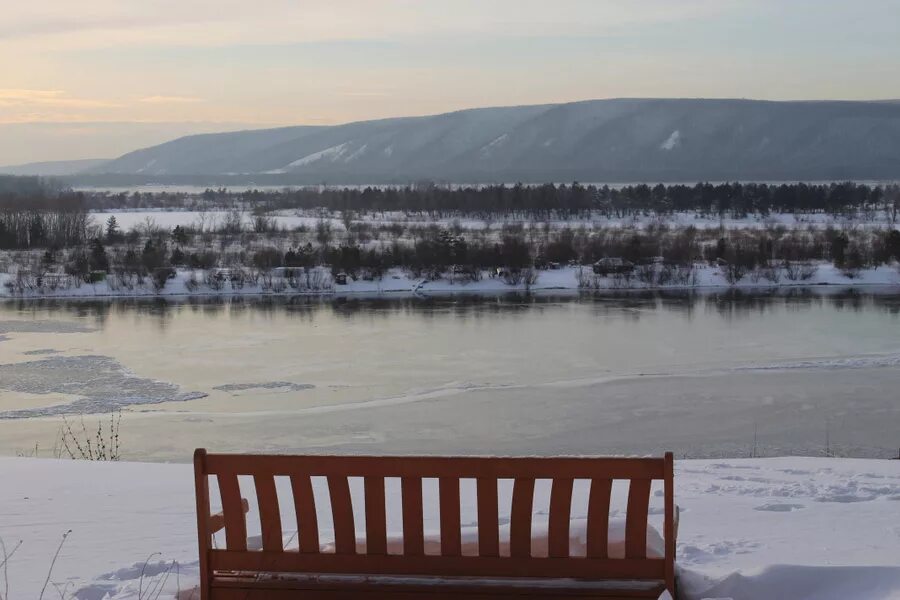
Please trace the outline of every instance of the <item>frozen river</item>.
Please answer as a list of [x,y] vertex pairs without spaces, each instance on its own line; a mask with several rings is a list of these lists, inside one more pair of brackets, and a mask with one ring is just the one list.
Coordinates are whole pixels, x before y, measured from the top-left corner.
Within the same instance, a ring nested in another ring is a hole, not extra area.
[[897,456],[900,434],[900,296],[794,291],[789,295],[632,295],[613,297],[466,297],[390,300],[291,300],[23,302],[0,303],[0,454],[52,453],[63,417],[96,430],[98,415],[122,408],[121,443],[126,459],[186,460],[196,445],[222,451],[532,454],[657,453],[668,448],[685,457],[796,454],[854,456]]

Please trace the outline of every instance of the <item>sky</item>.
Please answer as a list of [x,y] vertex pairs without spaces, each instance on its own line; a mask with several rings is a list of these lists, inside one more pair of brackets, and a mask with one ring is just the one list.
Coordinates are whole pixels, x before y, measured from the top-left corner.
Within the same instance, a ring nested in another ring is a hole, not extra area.
[[900,99],[900,0],[382,0],[46,0],[30,1],[4,0],[0,25],[0,165],[35,161],[110,157],[190,133],[303,124],[330,124],[385,117],[432,114],[472,107],[545,103],[616,97],[733,97],[767,99]]

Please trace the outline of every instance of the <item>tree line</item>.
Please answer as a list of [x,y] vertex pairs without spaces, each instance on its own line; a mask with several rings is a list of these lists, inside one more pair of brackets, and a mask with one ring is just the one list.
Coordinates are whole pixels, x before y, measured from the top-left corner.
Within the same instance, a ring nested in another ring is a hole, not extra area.
[[50,196],[43,194],[32,195],[0,194],[0,249],[22,249],[54,246],[65,247],[81,245],[88,239],[91,219],[82,195],[72,194]]
[[280,267],[306,272],[321,265],[352,277],[381,278],[388,269],[400,268],[419,276],[440,277],[447,274],[477,280],[485,271],[501,270],[512,275],[532,268],[551,269],[566,265],[589,265],[601,259],[615,257],[634,265],[662,265],[691,268],[700,263],[717,265],[728,271],[729,277],[738,280],[746,273],[773,268],[800,270],[819,261],[827,261],[851,275],[859,270],[900,261],[900,231],[893,229],[791,229],[785,228],[724,230],[658,226],[643,228],[560,229],[511,227],[491,234],[481,230],[453,230],[436,227],[419,230],[414,239],[388,239],[362,244],[348,237],[339,239],[292,235],[264,236],[246,232],[237,238],[192,233],[178,226],[171,232],[160,229],[138,239],[130,239],[121,233],[112,217],[103,233],[86,244],[62,250],[52,246],[43,253],[37,272],[61,271],[89,282],[97,271],[160,279],[160,285],[178,269],[211,271],[220,268],[268,273]]
[[598,213],[613,217],[624,217],[649,211],[659,214],[690,211],[713,215],[740,217],[751,214],[788,213],[825,213],[837,215],[867,211],[884,211],[895,221],[900,209],[900,187],[894,184],[876,185],[842,182],[817,184],[797,183],[735,183],[657,184],[640,184],[621,186],[572,184],[453,186],[423,184],[399,187],[313,187],[275,191],[252,190],[239,192],[210,188],[199,194],[177,193],[83,193],[85,205],[90,209],[157,208],[227,209],[240,205],[253,209],[268,210],[288,209],[346,211],[395,211],[484,216],[517,213],[533,218],[575,217]]

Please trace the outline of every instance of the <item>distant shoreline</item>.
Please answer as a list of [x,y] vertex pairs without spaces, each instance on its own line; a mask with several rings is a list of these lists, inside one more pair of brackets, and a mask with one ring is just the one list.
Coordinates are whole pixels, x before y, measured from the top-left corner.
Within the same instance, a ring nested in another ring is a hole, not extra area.
[[101,300],[158,299],[175,300],[253,298],[300,298],[334,300],[345,298],[364,299],[387,298],[436,298],[460,296],[476,297],[481,296],[547,295],[610,297],[626,294],[653,293],[693,293],[709,295],[725,292],[735,292],[753,295],[766,295],[794,291],[809,291],[824,296],[849,291],[864,291],[868,293],[884,295],[900,294],[900,271],[896,281],[821,281],[814,282],[742,283],[733,285],[713,283],[698,285],[634,286],[589,288],[567,285],[508,285],[498,281],[496,285],[461,284],[451,284],[446,281],[433,281],[421,287],[377,287],[378,282],[357,282],[329,289],[307,291],[293,290],[278,291],[254,289],[238,290],[207,290],[188,292],[183,290],[155,292],[142,290],[129,293],[83,293],[92,284],[82,284],[82,293],[57,293],[12,295],[0,289],[0,302],[28,300]]

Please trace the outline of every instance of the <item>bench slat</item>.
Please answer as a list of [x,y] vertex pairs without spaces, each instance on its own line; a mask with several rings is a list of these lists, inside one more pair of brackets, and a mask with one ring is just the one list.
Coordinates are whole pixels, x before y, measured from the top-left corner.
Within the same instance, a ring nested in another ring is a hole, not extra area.
[[308,553],[317,554],[320,550],[316,505],[310,477],[306,475],[297,474],[290,477],[298,529],[298,537],[299,549],[301,553]]
[[215,570],[270,572],[418,575],[489,577],[569,577],[596,580],[605,578],[628,579],[663,579],[665,575],[664,559],[589,559],[581,557],[558,558],[532,557],[523,558],[468,556],[453,557],[425,555],[420,556],[390,555],[377,556],[361,555],[304,554],[293,552],[270,553],[264,552],[232,552],[213,549],[210,553],[210,567]]
[[283,551],[282,527],[277,492],[274,477],[265,475],[254,475],[254,482],[260,515],[263,549],[267,551]]
[[626,521],[625,552],[626,558],[645,558],[647,551],[646,541],[648,522],[648,513],[651,484],[650,479],[631,479],[629,487]]
[[510,554],[514,557],[531,557],[531,537],[533,504],[535,480],[530,478],[517,478],[514,483],[511,510],[510,535]]
[[239,482],[236,475],[218,474],[217,480],[222,502],[226,539],[226,545],[229,550],[241,551],[247,549],[247,535],[245,515],[243,509]]
[[342,476],[329,476],[327,479],[332,512],[335,540],[335,553],[340,554],[356,554],[356,538],[353,512],[348,480]]
[[552,484],[549,511],[548,536],[548,553],[550,557],[568,557],[570,543],[569,536],[572,495],[574,480],[566,478],[553,480]]
[[227,575],[213,579],[213,600],[339,600],[356,600],[363,598],[418,600],[488,600],[528,598],[534,600],[558,600],[562,598],[582,598],[594,600],[633,600],[639,598],[656,600],[666,587],[660,580],[620,580],[578,581],[571,579],[539,579],[477,578],[369,576],[365,577],[336,575],[260,578],[244,575]]
[[403,477],[401,482],[402,523],[403,527],[403,550],[405,556],[420,556],[424,554],[423,508],[422,485],[422,479],[413,477]]
[[[211,529],[210,517],[209,477],[205,469],[206,449],[196,448],[194,455],[195,492],[199,557],[199,595],[205,598],[209,598],[210,592],[209,581],[212,574],[208,562],[208,554],[212,546],[214,530]],[[224,528],[224,515],[221,524]]]
[[586,553],[588,557],[601,559],[608,558],[608,543],[609,511],[612,483],[612,479],[592,479],[590,488],[587,521],[587,534]]
[[553,479],[559,477],[578,479],[604,478],[615,479],[645,478],[650,479],[664,479],[664,462],[657,458],[529,457],[525,458],[503,457],[420,457],[325,456],[244,455],[209,454],[206,460],[206,469],[209,474],[228,473],[253,475],[259,473],[288,476],[299,474],[314,476],[340,475],[350,477],[362,476],[438,478],[442,477],[512,479],[521,477],[539,479]]
[[483,557],[499,557],[499,524],[497,480],[492,478],[478,478],[476,482],[477,504],[478,554]]
[[364,484],[366,527],[366,553],[372,555],[383,555],[387,553],[387,538],[385,492],[385,482],[383,478],[377,477],[365,477]]
[[441,548],[441,554],[445,556],[461,556],[461,526],[460,489],[459,480],[454,478],[440,478],[439,483],[439,501]]
[[664,530],[666,574],[666,584],[668,589],[675,590],[675,563],[676,545],[678,510],[674,503],[674,456],[672,452],[666,452],[664,456],[665,473],[664,482]]

